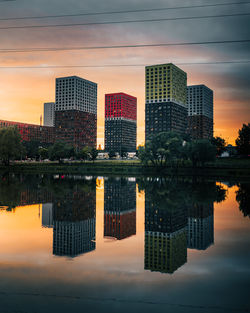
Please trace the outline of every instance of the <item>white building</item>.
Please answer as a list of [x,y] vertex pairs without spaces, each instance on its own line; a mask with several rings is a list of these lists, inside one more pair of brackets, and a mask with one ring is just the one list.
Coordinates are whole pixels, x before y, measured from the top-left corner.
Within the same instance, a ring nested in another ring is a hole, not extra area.
[[74,110],[97,114],[97,84],[88,80],[75,76],[66,77],[56,78],[56,101],[55,110],[57,111]]
[[53,102],[47,102],[49,103],[44,103],[44,118],[43,125],[46,126],[54,126],[54,117],[55,107],[55,103]]
[[187,87],[187,96],[188,112],[188,116],[201,115],[206,116],[211,119],[213,119],[213,92],[211,89],[204,85],[193,85]]

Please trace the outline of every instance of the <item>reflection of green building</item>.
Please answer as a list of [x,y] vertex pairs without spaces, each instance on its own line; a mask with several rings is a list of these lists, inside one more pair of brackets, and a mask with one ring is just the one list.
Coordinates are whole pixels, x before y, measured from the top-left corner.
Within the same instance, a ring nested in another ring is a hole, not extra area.
[[185,263],[187,259],[187,211],[185,204],[176,202],[163,207],[162,203],[151,202],[148,198],[146,192],[145,211],[145,243],[144,268],[153,271],[157,271],[165,273],[172,273]]
[[168,273],[172,273],[185,263],[187,259],[187,236],[186,227],[175,232],[171,233],[154,232],[146,231],[145,234],[145,261],[144,268],[152,271],[156,271]]

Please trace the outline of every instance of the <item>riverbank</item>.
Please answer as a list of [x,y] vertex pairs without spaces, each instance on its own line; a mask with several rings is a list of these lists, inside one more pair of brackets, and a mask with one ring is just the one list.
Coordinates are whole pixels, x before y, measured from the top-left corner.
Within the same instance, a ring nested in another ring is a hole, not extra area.
[[3,172],[27,173],[40,174],[69,174],[92,175],[102,176],[105,175],[118,175],[133,176],[150,175],[165,176],[169,175],[192,176],[201,176],[217,178],[233,178],[238,177],[250,179],[250,159],[218,159],[215,163],[208,164],[204,167],[200,167],[194,168],[189,164],[176,167],[167,167],[159,168],[152,166],[144,166],[139,161],[121,160],[98,160],[94,162],[86,161],[88,162],[67,162],[60,164],[57,162],[16,162],[8,166],[0,165],[0,171]]

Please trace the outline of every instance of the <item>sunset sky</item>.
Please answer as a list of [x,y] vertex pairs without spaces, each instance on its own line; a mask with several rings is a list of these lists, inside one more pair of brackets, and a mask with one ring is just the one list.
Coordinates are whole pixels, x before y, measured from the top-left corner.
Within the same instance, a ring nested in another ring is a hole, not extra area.
[[[200,19],[161,21],[137,23],[41,28],[23,28],[5,29],[11,26],[65,24],[111,21],[117,21],[213,15],[227,15],[239,13],[250,13],[250,1],[243,5],[239,1],[171,0],[126,0],[83,0],[25,0],[1,1],[0,2],[0,119],[32,123],[38,124],[43,110],[43,103],[55,100],[55,77],[76,75],[98,83],[98,144],[104,144],[104,94],[114,92],[126,92],[138,98],[138,145],[144,142],[144,65],[167,63],[172,62],[187,72],[189,85],[196,84],[204,84],[214,90],[214,111],[215,135],[222,136],[229,143],[233,144],[243,123],[249,123],[250,111],[249,101],[250,97],[250,60],[249,56],[250,42],[185,46],[132,48],[62,51],[50,51],[21,53],[13,52],[3,52],[3,49],[51,48],[143,44],[210,41],[243,40],[250,39],[250,15]],[[76,14],[92,12],[107,12],[200,5],[204,4],[233,3],[239,4],[211,7],[163,10],[159,11],[55,18],[3,20],[7,18],[18,17]],[[109,67],[86,67],[64,68],[60,66],[69,66],[82,65],[91,66],[124,64],[143,66]],[[241,64],[200,64],[178,65],[182,63],[227,62],[249,61]],[[14,68],[19,67],[43,67],[45,68]],[[46,68],[46,66],[58,66],[60,68]]]

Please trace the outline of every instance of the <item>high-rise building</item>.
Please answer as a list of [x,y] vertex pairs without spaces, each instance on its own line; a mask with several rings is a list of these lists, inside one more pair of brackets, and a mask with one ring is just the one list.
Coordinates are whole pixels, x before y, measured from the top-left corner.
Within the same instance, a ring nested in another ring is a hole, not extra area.
[[148,66],[146,67],[145,84],[146,99],[145,114],[145,133],[146,141],[150,135],[156,134],[161,132],[172,131],[182,134],[186,133],[187,123],[187,106],[186,102],[187,84],[187,74],[182,70],[170,62],[169,64],[164,64]]
[[55,103],[53,102],[47,102],[49,103],[44,103],[44,114],[43,125],[45,126],[49,126],[53,127],[54,125],[54,117],[55,107]]
[[131,152],[136,151],[136,141],[137,119],[137,98],[124,93],[113,93],[111,94],[106,94],[105,97],[105,150],[110,151],[119,152],[120,154],[124,151],[125,152]]
[[192,139],[211,139],[213,136],[213,91],[204,85],[196,85],[192,86],[188,86],[187,89],[188,118],[188,131]]
[[135,180],[131,178],[127,179],[115,178],[117,179],[105,179],[104,186],[104,236],[111,237],[121,240],[136,234],[136,184]]
[[56,78],[56,92],[55,117],[56,141],[63,141],[76,147],[76,148],[80,148],[86,145],[89,146],[96,147],[97,131],[97,84],[76,76],[71,76],[69,77]]

